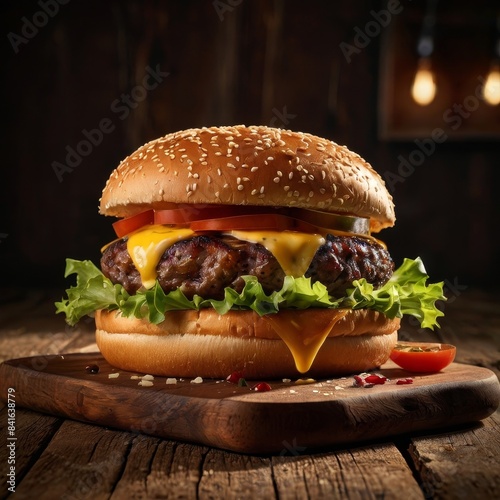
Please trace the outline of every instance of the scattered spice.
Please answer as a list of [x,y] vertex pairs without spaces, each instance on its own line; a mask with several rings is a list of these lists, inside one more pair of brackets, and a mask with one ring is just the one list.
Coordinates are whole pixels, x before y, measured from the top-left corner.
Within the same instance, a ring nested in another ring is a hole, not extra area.
[[[386,377],[381,375],[375,374],[362,373],[362,374],[354,376],[354,380],[353,387],[362,387],[369,388],[375,385],[381,385],[391,381]],[[413,378],[408,377],[396,380],[396,385],[404,385],[413,383]]]

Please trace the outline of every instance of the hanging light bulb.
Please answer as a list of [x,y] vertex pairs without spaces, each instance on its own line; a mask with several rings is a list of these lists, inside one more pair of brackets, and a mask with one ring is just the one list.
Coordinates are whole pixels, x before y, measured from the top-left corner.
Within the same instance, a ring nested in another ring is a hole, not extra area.
[[494,106],[500,104],[500,12],[496,19],[496,40],[494,50],[495,55],[491,64],[490,69],[483,87],[483,97],[487,104]]
[[412,87],[411,92],[412,96],[416,103],[422,106],[429,105],[434,99],[436,92],[435,76],[431,68],[430,60],[426,58],[419,59],[418,67]]
[[497,64],[493,64],[491,68],[483,88],[483,95],[485,100],[487,104],[494,106],[500,104],[500,68]]

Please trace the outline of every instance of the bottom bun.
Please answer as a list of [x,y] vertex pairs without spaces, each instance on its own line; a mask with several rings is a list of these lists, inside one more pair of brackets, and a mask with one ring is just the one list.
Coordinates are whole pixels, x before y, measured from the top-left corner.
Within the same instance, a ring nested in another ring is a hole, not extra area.
[[[222,379],[235,371],[240,371],[245,379],[266,379],[308,377],[327,377],[365,371],[376,368],[386,362],[396,342],[399,319],[389,319],[382,314],[372,311],[350,311],[334,325],[318,353],[309,371],[305,374],[298,373],[291,351],[267,321],[251,311],[233,311],[221,316],[211,309],[197,311],[175,311],[167,313],[165,321],[158,325],[154,325],[143,319],[125,318],[115,311],[96,311],[96,342],[103,356],[112,366],[129,371],[175,377],[198,377]],[[332,312],[326,309],[311,309],[297,312],[306,325],[322,323],[332,317]]]

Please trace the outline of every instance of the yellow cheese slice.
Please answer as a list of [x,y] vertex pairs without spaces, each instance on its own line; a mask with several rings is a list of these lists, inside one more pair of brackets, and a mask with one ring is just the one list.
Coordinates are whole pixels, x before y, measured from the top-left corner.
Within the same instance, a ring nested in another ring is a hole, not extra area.
[[321,245],[325,243],[325,238],[321,235],[290,231],[254,231],[234,230],[228,233],[239,239],[255,243],[259,243],[272,253],[286,274],[295,277],[300,277],[304,275],[308,268],[316,252]]
[[161,257],[166,250],[178,241],[186,239],[195,234],[190,228],[177,228],[161,225],[151,225],[130,234],[127,241],[127,249],[135,266],[140,274],[142,283],[145,288],[153,288],[157,275],[156,268]]

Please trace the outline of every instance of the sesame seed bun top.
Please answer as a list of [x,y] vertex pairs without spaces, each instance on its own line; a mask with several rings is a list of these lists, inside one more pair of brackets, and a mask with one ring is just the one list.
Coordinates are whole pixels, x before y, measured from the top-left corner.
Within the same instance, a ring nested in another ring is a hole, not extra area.
[[369,217],[372,233],[394,225],[395,217],[392,198],[379,174],[357,154],[331,141],[308,134],[261,126],[239,126],[191,129],[173,133],[147,143],[122,161],[110,176],[103,191],[100,203],[100,214],[126,218],[147,209],[171,208],[177,204],[201,204],[297,207],[320,211]]

